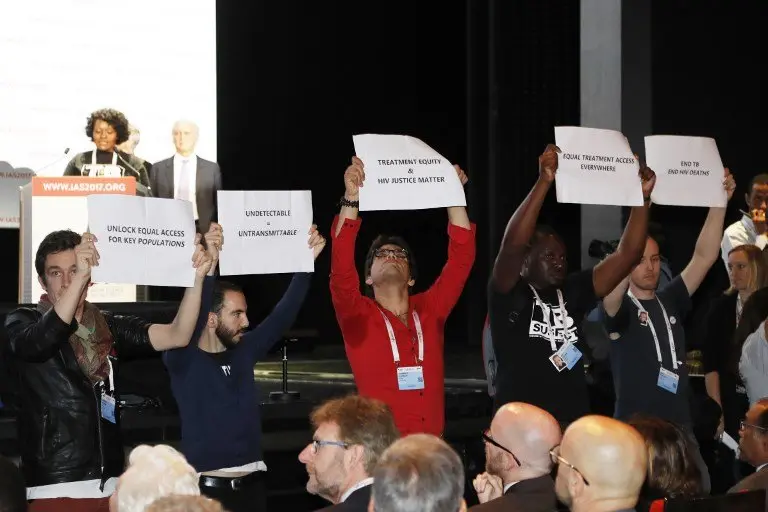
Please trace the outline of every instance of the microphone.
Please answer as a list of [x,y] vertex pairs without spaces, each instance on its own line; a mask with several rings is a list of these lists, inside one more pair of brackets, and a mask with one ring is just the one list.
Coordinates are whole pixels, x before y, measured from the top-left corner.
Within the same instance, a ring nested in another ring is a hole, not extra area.
[[[131,170],[136,174],[137,182],[141,177],[141,173],[134,167],[124,158],[122,156],[116,148],[114,151],[118,158],[120,160]],[[151,188],[150,186],[146,186],[147,191],[149,197],[152,197]],[[144,186],[139,183],[138,185]]]
[[36,171],[35,174],[38,174],[48,168],[52,166],[60,161],[69,153],[70,149],[71,148],[65,148],[64,152],[58,157],[54,160]]

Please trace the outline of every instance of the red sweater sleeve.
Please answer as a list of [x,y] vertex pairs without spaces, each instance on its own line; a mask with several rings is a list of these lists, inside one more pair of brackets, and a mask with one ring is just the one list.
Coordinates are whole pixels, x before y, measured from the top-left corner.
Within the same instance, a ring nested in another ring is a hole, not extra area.
[[330,287],[332,302],[338,319],[351,316],[358,310],[362,299],[359,278],[355,265],[354,255],[356,238],[360,228],[361,220],[346,219],[338,235],[336,235],[336,226],[339,219],[338,215],[334,218],[331,228],[332,250],[331,259]]
[[448,228],[449,241],[448,250],[448,259],[439,276],[430,288],[425,293],[425,298],[432,306],[441,319],[446,319],[458,300],[471,271],[475,258],[476,250],[475,237],[476,227],[473,222],[469,230],[449,223]]

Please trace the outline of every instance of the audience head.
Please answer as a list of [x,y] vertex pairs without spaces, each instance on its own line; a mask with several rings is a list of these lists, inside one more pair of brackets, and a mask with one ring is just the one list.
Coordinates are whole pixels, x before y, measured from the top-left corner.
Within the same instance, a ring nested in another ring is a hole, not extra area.
[[25,482],[20,470],[11,460],[0,456],[0,512],[25,512],[27,509],[27,496]]
[[174,143],[177,153],[183,156],[190,156],[194,151],[198,140],[199,132],[198,126],[194,122],[186,120],[179,120],[174,124],[172,132]]
[[365,264],[365,281],[370,296],[375,287],[384,286],[393,284],[399,286],[407,285],[409,289],[414,285],[417,278],[417,269],[413,252],[405,240],[398,236],[380,235],[372,243],[367,254]]
[[[38,275],[38,281],[48,295],[50,301],[55,304],[68,287],[77,270],[77,263],[74,249],[81,243],[81,235],[69,230],[61,230],[49,233],[40,244],[37,250],[35,260],[35,268]],[[86,298],[84,293],[81,301]]]
[[114,150],[116,145],[121,144],[129,139],[129,123],[125,116],[117,110],[107,108],[95,111],[88,116],[85,132],[88,138],[91,139],[99,150],[110,152]]
[[751,179],[749,192],[745,196],[746,202],[751,212],[755,210],[760,210],[764,211],[768,209],[768,174],[758,174]]
[[531,239],[522,270],[521,275],[531,284],[535,287],[541,289],[561,286],[568,272],[567,254],[565,244],[557,233],[550,226],[540,225],[536,229]]
[[466,512],[466,504],[463,498],[465,477],[462,462],[458,455],[449,445],[439,438],[428,434],[413,434],[399,440],[392,444],[383,454],[373,473],[374,479],[369,512]]
[[128,467],[119,479],[116,489],[110,499],[110,512],[143,512],[145,508],[159,498],[172,495],[183,495],[196,496],[200,494],[198,485],[199,477],[196,471],[187,461],[184,456],[172,447],[165,445],[150,446],[146,445],[140,445],[133,449],[129,457]]
[[220,280],[215,283],[211,311],[208,316],[207,328],[214,333],[221,343],[228,349],[235,347],[249,327],[249,321],[247,315],[247,305],[245,296],[242,288],[230,282]]
[[202,496],[180,495],[170,495],[159,499],[155,501],[146,508],[144,512],[227,512],[218,501]]
[[399,436],[390,408],[381,401],[356,395],[350,395],[345,397],[330,400],[322,404],[312,412],[310,419],[314,429],[313,440],[299,455],[299,459],[306,467],[309,479],[307,485],[308,492],[319,495],[334,503],[338,503],[345,492],[360,481],[371,476],[374,468],[382,454]]
[[765,287],[767,275],[762,249],[750,243],[733,248],[728,254],[728,269],[731,285],[727,293],[745,293],[750,294],[758,289]]
[[740,458],[751,465],[756,467],[768,462],[768,398],[763,398],[755,403],[748,411],[745,418],[741,423],[739,434],[739,438]]
[[117,149],[124,152],[129,154],[133,154],[140,141],[140,133],[139,129],[132,125],[129,125],[129,136],[127,140],[117,146]]
[[686,433],[678,426],[668,421],[653,417],[638,417],[633,419],[628,423],[635,428],[645,440],[648,462],[646,480],[642,492],[643,496],[653,499],[684,497],[689,498],[697,496],[703,492],[701,472],[696,463],[694,452],[697,448],[693,446]]
[[505,484],[512,482],[539,477],[550,473],[552,469],[552,461],[549,453],[551,449],[560,443],[561,433],[559,424],[551,414],[535,406],[524,403],[516,402],[504,405],[497,411],[485,436],[486,472],[500,477]]
[[659,245],[653,237],[647,236],[644,252],[639,262],[635,265],[630,274],[630,289],[634,288],[645,291],[655,291],[658,285],[661,272],[661,258]]
[[555,487],[558,498],[572,510],[580,511],[617,510],[633,507],[636,503],[646,475],[647,458],[645,444],[642,437],[633,427],[612,418],[591,415],[583,417],[571,424],[564,433],[561,445],[552,451],[553,462],[558,466]]

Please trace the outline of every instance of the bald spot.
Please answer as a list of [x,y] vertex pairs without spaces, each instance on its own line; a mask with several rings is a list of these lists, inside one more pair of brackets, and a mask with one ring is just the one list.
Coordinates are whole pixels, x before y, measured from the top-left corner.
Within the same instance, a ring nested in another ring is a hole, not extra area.
[[550,413],[533,405],[517,402],[503,405],[495,415],[491,425],[491,435],[498,443],[512,451],[522,461],[538,469],[543,473],[548,473],[551,467],[550,450],[560,443],[561,431],[558,422]]
[[599,416],[586,416],[571,424],[564,434],[561,449],[561,456],[570,462],[586,477],[597,498],[608,499],[621,499],[638,495],[645,479],[646,469],[646,448],[643,438],[633,427],[611,418]]

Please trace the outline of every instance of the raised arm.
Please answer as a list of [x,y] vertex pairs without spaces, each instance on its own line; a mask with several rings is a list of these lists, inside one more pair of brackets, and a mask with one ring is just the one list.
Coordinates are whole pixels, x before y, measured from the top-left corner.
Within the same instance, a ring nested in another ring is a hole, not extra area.
[[534,186],[525,199],[519,206],[509,221],[502,240],[501,246],[493,267],[491,279],[492,285],[497,292],[506,293],[517,284],[531,238],[535,230],[539,214],[545,198],[555,178],[555,174],[558,166],[558,154],[560,150],[554,144],[549,144],[539,159],[539,178]]
[[155,350],[160,351],[187,346],[190,342],[200,313],[202,292],[206,275],[211,271],[213,260],[210,255],[203,247],[200,234],[196,234],[196,248],[192,258],[193,266],[195,270],[195,280],[193,286],[186,289],[174,320],[168,324],[154,324],[150,325],[148,333],[150,343]]
[[[693,295],[700,285],[711,267],[717,260],[720,253],[720,244],[722,239],[726,207],[711,207],[697,241],[692,259],[681,273],[682,278],[690,295]],[[724,187],[726,191],[728,200],[730,200],[735,189],[735,180],[726,167],[725,172]]]

